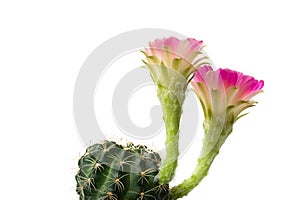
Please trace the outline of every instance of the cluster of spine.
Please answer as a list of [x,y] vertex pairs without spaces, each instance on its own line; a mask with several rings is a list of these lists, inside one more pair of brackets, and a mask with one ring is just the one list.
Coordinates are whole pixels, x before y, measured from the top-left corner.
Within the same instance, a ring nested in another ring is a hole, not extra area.
[[126,146],[122,146],[110,141],[104,141],[100,144],[96,144],[87,148],[86,153],[82,156],[78,162],[79,170],[76,176],[77,186],[77,192],[80,196],[80,200],[145,200],[149,199],[158,200],[165,200],[169,198],[169,186],[160,184],[157,177],[161,160],[159,154],[149,149],[145,146],[140,145],[136,146],[131,143]]

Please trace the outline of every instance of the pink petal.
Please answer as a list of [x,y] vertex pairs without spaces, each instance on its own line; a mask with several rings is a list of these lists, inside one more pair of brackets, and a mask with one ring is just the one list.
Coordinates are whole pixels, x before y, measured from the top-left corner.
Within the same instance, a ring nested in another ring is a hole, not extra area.
[[180,42],[181,41],[177,38],[172,36],[173,37],[164,38],[164,46],[166,46],[170,48],[170,50],[174,51],[175,53],[177,49]]
[[189,42],[189,51],[195,51],[199,50],[202,46],[203,45],[203,41],[202,40],[200,41],[195,40],[197,39],[191,38],[187,38],[187,39]]
[[219,72],[222,79],[224,83],[225,88],[227,89],[231,87],[236,86],[237,81],[239,76],[238,72],[228,69],[219,69]]
[[265,81],[261,80],[260,79],[259,84],[258,90],[261,90],[262,89],[264,85],[264,82]]
[[220,90],[218,91],[223,92],[224,90],[224,84],[219,72],[220,71],[209,71],[208,73],[207,71],[206,77],[206,81],[209,89],[210,88],[212,90]]
[[197,71],[195,73],[195,78],[194,76],[193,81],[198,82],[204,82],[205,84],[206,80],[205,82],[207,72],[212,71],[213,71],[212,67],[208,65],[204,65],[204,66],[199,67]]
[[149,45],[151,48],[155,48],[160,49],[162,48],[164,44],[163,40],[159,39],[158,39],[154,40],[154,41],[149,43]]

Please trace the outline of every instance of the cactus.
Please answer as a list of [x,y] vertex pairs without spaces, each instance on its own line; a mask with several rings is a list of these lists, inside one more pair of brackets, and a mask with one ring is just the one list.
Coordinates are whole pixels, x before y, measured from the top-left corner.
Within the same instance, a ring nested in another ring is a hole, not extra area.
[[127,146],[122,146],[110,141],[103,141],[102,143],[93,145],[87,148],[86,152],[80,159],[78,163],[80,169],[79,170],[76,176],[77,186],[77,192],[80,196],[80,200],[144,200],[149,199],[164,200],[169,198],[169,186],[160,184],[156,177],[159,171],[159,167],[161,160],[159,154],[149,149],[145,146],[141,145],[136,146],[131,143],[127,144]]
[[[149,48],[142,52],[147,56],[144,62],[149,69],[152,77],[157,87],[157,94],[161,104],[166,130],[166,156],[161,166],[161,159],[159,154],[142,145],[135,146],[131,143],[124,146],[108,141],[88,147],[86,152],[80,159],[78,164],[80,168],[76,176],[77,186],[77,192],[82,200],[176,200],[185,196],[197,186],[207,174],[216,156],[232,131],[234,123],[243,116],[242,112],[256,103],[250,99],[261,91],[264,83],[242,73],[228,69],[222,69],[214,70],[204,59],[208,59],[202,51],[203,42],[190,38],[181,40],[174,37],[170,37],[149,42]],[[179,151],[179,129],[183,103],[188,85],[190,81],[203,109],[205,119],[203,124],[204,134],[202,149],[195,169],[190,178],[186,179],[179,185],[169,188],[169,184],[174,178],[178,161]]]

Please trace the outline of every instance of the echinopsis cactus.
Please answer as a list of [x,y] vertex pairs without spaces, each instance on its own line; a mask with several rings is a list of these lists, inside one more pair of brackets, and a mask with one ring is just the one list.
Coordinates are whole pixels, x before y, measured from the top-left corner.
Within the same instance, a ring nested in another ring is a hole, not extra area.
[[[149,43],[149,47],[143,52],[146,57],[144,61],[149,70],[157,89],[157,95],[162,107],[166,131],[166,157],[162,162],[159,154],[142,145],[135,146],[130,142],[125,147],[110,141],[105,141],[88,147],[85,153],[78,162],[79,170],[76,176],[77,186],[77,192],[82,200],[175,200],[185,196],[196,187],[207,174],[215,158],[233,129],[233,124],[245,114],[241,112],[257,103],[250,99],[262,91],[264,83],[244,74],[228,69],[222,69],[214,70],[207,61],[208,57],[202,52],[203,42],[188,38],[183,40],[173,37],[159,39]],[[179,151],[178,145],[179,141],[179,128],[183,104],[187,87],[190,82],[202,106],[205,119],[203,124],[204,132],[203,144],[198,162],[192,175],[177,186],[169,188],[169,184],[173,179],[177,167]]]
[[80,200],[100,200],[105,199],[112,200],[155,199],[159,199],[163,200],[168,198],[169,193],[169,189],[168,185],[161,185],[156,178],[159,171],[159,167],[161,160],[159,154],[148,149],[144,146],[135,146],[131,143],[124,147],[113,142],[105,141],[100,144],[96,144],[89,147],[84,155],[80,159],[78,164],[80,169],[76,176],[77,184],[77,192],[80,196]]

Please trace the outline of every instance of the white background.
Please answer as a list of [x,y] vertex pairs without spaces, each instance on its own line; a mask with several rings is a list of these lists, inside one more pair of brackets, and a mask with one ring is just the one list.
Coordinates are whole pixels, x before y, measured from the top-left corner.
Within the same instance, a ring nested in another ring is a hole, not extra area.
[[[79,153],[84,153],[84,148],[76,132],[72,111],[72,95],[76,77],[84,60],[102,42],[117,34],[134,29],[150,27],[170,29],[198,39],[203,39],[207,45],[206,51],[218,67],[229,67],[265,80],[264,93],[254,98],[260,102],[257,107],[251,109],[251,113],[236,124],[233,133],[222,149],[221,153],[214,163],[207,178],[185,199],[226,200],[280,199],[298,200],[300,196],[298,191],[300,184],[300,154],[299,107],[299,56],[300,36],[299,23],[300,15],[297,1],[187,1],[142,1],[138,0],[118,1],[15,1],[1,1],[0,6],[0,147],[1,156],[0,173],[1,199],[42,199],[47,200],[60,199],[69,200],[78,199],[75,189],[74,174]],[[191,172],[190,163],[181,162],[177,179],[188,176]],[[199,152],[188,152],[194,154]]]

